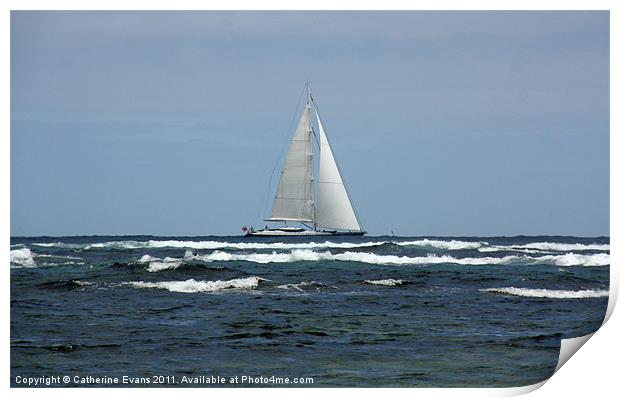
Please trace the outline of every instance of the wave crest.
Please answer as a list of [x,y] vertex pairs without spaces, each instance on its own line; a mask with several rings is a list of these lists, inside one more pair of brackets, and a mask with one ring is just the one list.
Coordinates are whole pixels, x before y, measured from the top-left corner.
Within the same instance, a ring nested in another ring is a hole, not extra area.
[[542,250],[559,251],[586,251],[591,250],[610,251],[610,244],[585,244],[577,243],[571,244],[565,243],[543,242],[538,242],[536,243],[532,243],[521,246],[519,246],[528,249]]
[[395,286],[404,284],[402,279],[383,279],[381,280],[364,280],[365,283],[376,285],[385,286]]
[[183,260],[181,259],[167,257],[162,261],[151,261],[148,266],[147,269],[148,272],[156,272],[169,269],[175,269],[179,267],[183,264]]
[[472,257],[458,258],[448,255],[441,255],[429,254],[425,256],[414,257],[391,255],[382,255],[369,252],[356,252],[332,253],[328,251],[316,251],[304,249],[297,249],[289,252],[255,253],[233,253],[222,251],[217,251],[202,255],[195,255],[190,252],[186,252],[184,258],[166,258],[162,261],[147,255],[143,256],[144,262],[151,261],[148,268],[150,272],[177,268],[182,265],[184,260],[197,260],[207,262],[245,261],[263,264],[274,263],[291,263],[307,261],[333,261],[356,262],[379,265],[419,265],[442,264],[477,265],[530,264],[548,264],[560,266],[604,266],[610,264],[610,254],[602,253],[587,255],[570,253],[557,255],[549,255],[537,257],[522,255],[512,255],[501,257]]
[[585,251],[610,251],[610,245],[597,243],[592,244],[574,243],[536,242],[525,244],[504,245],[490,244],[485,241],[444,240],[425,238],[405,241],[389,240],[359,242],[333,242],[329,241],[321,242],[233,242],[209,240],[205,241],[184,240],[112,241],[87,244],[78,244],[58,242],[52,243],[32,243],[32,245],[44,247],[58,247],[78,250],[105,249],[130,250],[139,249],[179,248],[213,250],[261,250],[268,249],[283,250],[306,249],[349,249],[369,247],[375,247],[387,244],[406,246],[428,247],[441,250],[455,251],[462,250],[477,250],[481,252],[514,251],[527,253]]
[[606,253],[601,253],[590,255],[569,253],[561,255],[550,255],[533,258],[537,262],[550,262],[559,266],[604,266],[610,264],[610,255]]
[[164,289],[172,292],[189,293],[216,292],[228,289],[246,289],[250,290],[258,287],[260,281],[267,280],[256,276],[253,276],[245,278],[241,278],[224,281],[219,280],[215,281],[197,281],[193,279],[182,281],[174,281],[146,282],[142,281],[126,282],[123,284],[138,288],[151,288]]
[[442,256],[430,255],[419,257],[414,257],[390,255],[382,255],[366,252],[348,252],[334,254],[329,251],[319,252],[308,250],[294,250],[287,253],[279,253],[275,252],[269,253],[238,254],[219,251],[204,255],[197,255],[194,258],[207,262],[220,261],[246,261],[260,263],[280,263],[310,261],[342,261],[359,262],[371,264],[435,264],[450,263],[470,265],[503,264],[519,258],[516,256],[509,256],[501,258],[488,257],[472,258],[455,258],[451,256],[444,255]]
[[276,286],[276,288],[287,290],[296,290],[301,292],[305,292],[304,288],[313,288],[319,292],[323,289],[328,288],[339,289],[335,286],[326,285],[322,283],[314,281],[303,281],[296,284],[285,284]]
[[30,249],[26,248],[10,250],[10,263],[19,265],[23,267],[36,267],[36,264],[34,260],[34,256]]
[[479,289],[483,291],[525,297],[546,298],[567,299],[590,298],[608,297],[610,292],[603,290],[581,290],[577,291],[561,290],[535,289],[511,287],[507,287],[503,288],[499,288]]
[[425,238],[425,239],[413,241],[393,242],[399,245],[406,246],[428,246],[439,249],[448,250],[468,250],[466,249],[475,250],[488,245],[488,242],[480,241],[464,241],[452,240],[448,241],[438,240],[430,240]]

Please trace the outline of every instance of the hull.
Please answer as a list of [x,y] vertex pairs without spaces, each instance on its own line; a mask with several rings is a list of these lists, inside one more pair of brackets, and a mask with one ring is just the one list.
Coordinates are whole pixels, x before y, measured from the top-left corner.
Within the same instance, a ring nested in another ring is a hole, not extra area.
[[363,231],[351,232],[329,231],[302,230],[292,231],[273,229],[267,230],[261,230],[253,232],[249,232],[245,234],[245,237],[295,237],[318,236],[362,236],[367,232]]

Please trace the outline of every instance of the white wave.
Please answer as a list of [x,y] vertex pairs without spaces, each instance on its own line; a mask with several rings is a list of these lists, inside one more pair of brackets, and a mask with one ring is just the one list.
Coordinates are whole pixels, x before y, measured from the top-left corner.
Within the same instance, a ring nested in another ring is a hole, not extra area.
[[537,242],[521,245],[491,245],[485,241],[439,240],[426,238],[412,241],[385,241],[349,242],[333,242],[329,241],[321,242],[294,243],[278,242],[233,242],[211,241],[174,240],[124,241],[112,241],[87,244],[72,244],[60,242],[50,243],[32,243],[36,246],[47,247],[60,247],[84,250],[104,248],[129,249],[152,248],[180,248],[213,250],[232,249],[247,250],[270,249],[300,249],[341,248],[345,249],[369,247],[389,243],[405,246],[412,246],[431,247],[444,250],[457,250],[476,249],[482,252],[488,252],[504,250],[536,253],[536,250],[543,251],[573,251],[596,250],[610,250],[610,244],[596,244]]
[[490,252],[507,251],[511,251],[523,253],[532,254],[550,253],[552,252],[535,249],[528,249],[520,247],[514,246],[505,246],[497,245],[495,246],[481,247],[477,249],[480,252]]
[[[187,251],[183,259],[179,258],[167,257],[162,260],[162,259],[145,254],[137,261],[140,263],[149,263],[147,270],[149,272],[156,272],[168,269],[175,269],[179,267],[183,264],[183,260],[188,258],[188,254]],[[188,253],[191,255],[191,252]]]
[[543,242],[538,242],[536,243],[531,243],[521,246],[522,247],[530,249],[544,250],[559,251],[576,251],[595,250],[610,251],[610,244],[592,244],[570,243],[572,244],[565,243]]
[[561,255],[549,255],[537,257],[534,257],[533,260],[538,263],[552,263],[558,266],[605,266],[610,264],[610,255],[606,253],[601,253],[589,255],[569,253]]
[[255,276],[250,277],[235,279],[224,281],[219,280],[215,281],[198,281],[191,279],[183,281],[142,282],[144,281],[126,282],[124,284],[139,288],[150,288],[165,289],[172,292],[190,293],[209,292],[215,292],[227,289],[253,289],[257,287],[260,281],[265,279]]
[[275,287],[277,288],[287,290],[291,290],[293,289],[301,292],[305,291],[301,288],[300,284],[282,284],[284,285],[279,285]]
[[589,298],[608,297],[609,293],[608,291],[600,290],[581,290],[577,291],[561,290],[535,289],[508,287],[500,288],[480,289],[480,291],[484,291],[526,297],[549,298],[567,299],[584,298]]
[[33,246],[48,247],[53,247],[77,250],[86,250],[106,248],[123,249],[136,249],[140,248],[145,247],[144,242],[134,241],[113,241],[94,243],[87,244],[73,243],[65,243],[58,241],[60,242],[48,243],[32,243]]
[[455,258],[451,256],[440,256],[430,255],[419,257],[413,257],[390,255],[381,255],[365,252],[348,252],[333,254],[329,251],[319,252],[308,250],[294,250],[287,253],[262,253],[240,254],[217,251],[204,255],[197,255],[194,258],[207,262],[220,261],[246,261],[260,263],[283,263],[305,261],[344,261],[359,262],[373,264],[439,264],[448,263],[470,265],[502,264],[511,262],[519,258],[518,256],[510,256],[499,258],[490,257],[472,258]]
[[45,262],[40,264],[40,266],[50,267],[68,265],[84,265],[85,263],[86,262],[81,262],[70,261],[66,262],[59,263],[49,262]]
[[584,251],[588,250],[597,251],[610,251],[610,244],[585,244],[577,243],[571,244],[565,243],[543,242],[535,242],[522,245],[500,245],[484,246],[477,249],[481,252],[512,251],[527,253],[551,253],[561,251]]
[[315,288],[318,292],[322,288],[327,288],[325,287],[337,289],[337,286],[327,286],[319,282],[313,281],[305,282],[307,281],[303,281],[297,284],[285,284],[276,286],[276,288],[284,289],[285,290],[289,290],[293,289],[304,293],[303,287],[310,287]]
[[162,261],[154,261],[150,262],[147,268],[147,272],[157,272],[162,270],[171,269],[176,269],[184,263],[182,259],[167,257]]
[[84,250],[99,249],[105,248],[120,249],[137,249],[145,247],[144,242],[132,241],[113,241],[111,242],[106,242],[96,243],[85,245],[67,245],[67,247],[80,248]]
[[440,249],[447,250],[457,250],[478,249],[489,244],[487,242],[479,241],[464,241],[452,240],[448,241],[423,239],[423,240],[397,242],[393,243],[404,246],[428,246]]
[[145,254],[137,261],[140,263],[146,263],[155,261],[159,261],[162,259],[155,257],[153,257],[147,254]]
[[248,250],[257,249],[300,249],[323,248],[347,248],[368,247],[382,244],[387,242],[373,242],[353,243],[345,242],[337,243],[328,241],[317,243],[313,242],[301,243],[291,243],[275,242],[271,243],[261,242],[241,242],[237,243],[231,242],[207,241],[179,241],[173,240],[165,241],[149,240],[151,241],[145,242],[146,246],[154,248],[171,247],[215,250],[231,248],[232,249]]
[[366,283],[383,286],[395,286],[403,284],[403,280],[399,279],[383,279],[381,280],[365,280],[364,282]]
[[18,264],[24,267],[35,267],[36,265],[33,253],[27,248],[20,249],[10,250],[10,263]]
[[213,250],[226,249],[250,250],[257,249],[280,249],[345,248],[369,247],[387,243],[383,241],[375,242],[362,242],[358,243],[346,242],[332,242],[328,241],[324,242],[291,243],[277,242],[270,243],[262,242],[232,242],[210,241],[148,240],[150,241],[112,241],[89,244],[72,244],[60,242],[52,243],[33,243],[33,245],[44,247],[58,247],[85,250],[105,248],[127,249],[154,248],[176,248],[199,249]]
[[602,253],[589,255],[575,254],[571,253],[536,257],[512,255],[501,257],[475,257],[457,258],[446,255],[439,256],[430,254],[426,256],[414,257],[390,255],[382,255],[366,252],[347,252],[333,254],[329,251],[320,252],[309,250],[293,250],[289,252],[281,253],[276,252],[268,253],[230,253],[219,250],[209,254],[195,256],[192,258],[206,262],[223,261],[244,261],[260,263],[283,263],[305,261],[344,261],[359,262],[371,264],[449,264],[472,265],[494,265],[514,263],[529,263],[540,264],[549,263],[560,266],[580,265],[585,266],[604,266],[610,263],[610,254]]
[[80,247],[86,250],[96,248],[122,248],[127,249],[150,248],[176,248],[199,249],[213,250],[230,249],[248,250],[271,249],[306,249],[329,248],[359,248],[377,246],[382,244],[391,243],[403,246],[428,246],[448,250],[476,249],[489,244],[486,242],[473,242],[452,240],[447,241],[423,239],[421,240],[400,242],[396,241],[341,242],[333,242],[329,241],[321,242],[292,243],[280,242],[238,242],[204,241],[159,240],[139,241],[113,241],[90,244],[86,245],[66,244],[61,242],[53,243],[35,243],[35,245],[50,247],[54,246],[63,247],[71,247],[76,248]]

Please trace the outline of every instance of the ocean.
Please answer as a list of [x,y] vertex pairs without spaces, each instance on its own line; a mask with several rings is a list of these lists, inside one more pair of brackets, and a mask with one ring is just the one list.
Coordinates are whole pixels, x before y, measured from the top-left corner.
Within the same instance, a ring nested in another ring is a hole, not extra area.
[[608,300],[610,255],[609,238],[549,237],[391,237],[267,238],[219,237],[90,236],[86,237],[11,237],[10,345],[11,386],[156,387],[513,387],[537,383],[551,376],[557,363],[560,340],[595,332],[604,319]]

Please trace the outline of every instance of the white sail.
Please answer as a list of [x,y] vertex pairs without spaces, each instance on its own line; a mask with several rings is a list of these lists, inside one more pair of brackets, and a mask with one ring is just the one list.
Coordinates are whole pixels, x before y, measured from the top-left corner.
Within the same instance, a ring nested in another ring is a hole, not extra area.
[[334,157],[322,124],[317,111],[316,116],[319,128],[320,148],[320,156],[319,175],[317,193],[316,216],[315,225],[320,228],[325,228],[356,231],[361,231],[360,226],[345,188]]
[[312,151],[310,109],[309,104],[303,112],[295,132],[284,164],[272,210],[270,221],[284,221],[313,222],[314,212],[312,181],[313,176],[312,157]]

